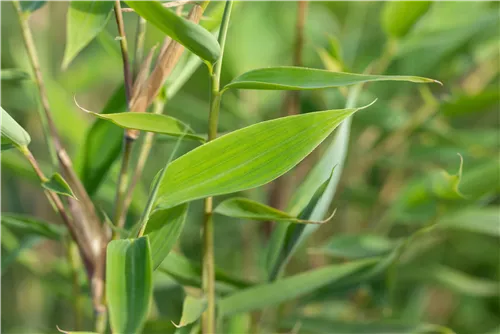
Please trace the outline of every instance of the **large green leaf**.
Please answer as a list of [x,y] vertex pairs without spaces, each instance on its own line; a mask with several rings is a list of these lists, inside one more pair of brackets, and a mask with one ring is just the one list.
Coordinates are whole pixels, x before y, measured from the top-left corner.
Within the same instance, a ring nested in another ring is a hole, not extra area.
[[342,109],[317,112],[277,119],[260,123],[229,133],[195,149],[174,161],[168,166],[165,175],[160,182],[160,186],[156,203],[159,208],[168,208],[185,202],[210,196],[230,193],[257,187],[267,183],[287,172],[303,159],[318,145],[347,117],[355,113],[358,109]]
[[282,66],[284,67],[263,68],[249,71],[237,77],[224,87],[223,91],[229,89],[244,89],[267,90],[306,90],[330,88],[352,85],[360,83],[378,81],[406,81],[418,83],[426,83],[439,82],[435,80],[421,77],[411,76],[395,76],[371,75],[336,72],[318,69],[299,67]]
[[59,173],[54,173],[49,180],[46,181],[42,183],[42,187],[53,192],[57,193],[61,195],[72,197],[76,199],[76,197],[74,193],[68,184]]
[[26,80],[30,78],[29,74],[21,70],[17,69],[1,69],[0,76],[1,81],[15,81]]
[[25,147],[30,143],[31,139],[29,135],[2,107],[0,107],[1,111],[1,142],[2,146],[6,145],[11,144],[16,146]]
[[218,302],[219,312],[224,316],[252,311],[281,303],[304,295],[324,286],[328,285],[333,288],[336,282],[347,276],[353,275],[365,268],[374,264],[377,260],[362,260],[338,265],[331,265],[326,267],[303,273],[270,283],[260,285],[237,292],[223,298]]
[[394,1],[384,3],[384,8],[382,12],[382,25],[387,35],[398,38],[404,37],[418,21],[428,10],[432,2],[430,1]]
[[119,126],[126,129],[133,129],[157,133],[177,137],[183,137],[204,142],[204,138],[191,133],[186,133],[186,129],[190,129],[187,125],[175,118],[161,114],[132,112],[104,114],[95,113],[80,107],[83,110],[99,118],[110,121]]
[[460,230],[494,236],[496,237],[500,237],[499,219],[500,213],[500,207],[494,206],[495,207],[475,208],[467,208],[444,216],[439,219],[437,223],[437,227],[455,230]]
[[150,241],[151,247],[153,265],[153,269],[156,269],[163,261],[175,244],[181,233],[186,219],[188,208],[188,204],[184,204],[171,208],[157,211],[150,216],[144,234],[148,236]]
[[287,213],[255,201],[244,198],[236,197],[224,201],[215,208],[214,213],[234,218],[263,221],[285,221],[304,224],[320,224],[326,221],[310,221],[301,219],[294,217]]
[[111,327],[114,333],[135,333],[140,332],[146,320],[152,299],[153,286],[152,281],[152,267],[151,252],[148,237],[142,237],[137,239],[114,240],[109,243],[107,249],[106,274],[106,297],[108,302],[109,316]]
[[70,1],[67,17],[67,27],[66,44],[62,67],[66,68],[69,64],[83,48],[89,44],[99,33],[105,26],[111,15],[114,2],[110,1]]
[[142,17],[154,25],[166,34],[184,46],[198,56],[212,64],[216,62],[219,57],[221,51],[218,42],[212,34],[200,26],[194,23],[176,15],[168,9],[164,8],[160,2],[156,1],[126,1],[126,3],[138,13]]
[[[98,119],[93,124],[87,133],[83,145],[82,154],[79,158],[80,173],[84,186],[90,195],[94,194],[105,177],[106,177],[111,166],[120,154],[122,145],[123,135],[123,130],[117,126],[108,121]],[[100,114],[106,114],[126,111],[127,108],[124,85],[121,85],[113,94],[106,104]]]
[[61,240],[65,233],[65,230],[62,226],[49,223],[34,217],[23,215],[11,213],[2,213],[1,217],[1,221],[2,225],[8,226],[10,230],[17,231],[25,235],[31,235],[38,236],[54,240]]

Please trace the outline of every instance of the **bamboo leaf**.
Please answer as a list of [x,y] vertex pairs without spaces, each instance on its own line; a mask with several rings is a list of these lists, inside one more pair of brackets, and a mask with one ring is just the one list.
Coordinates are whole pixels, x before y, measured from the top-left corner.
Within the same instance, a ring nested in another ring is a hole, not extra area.
[[319,251],[328,255],[350,260],[385,255],[394,250],[397,243],[381,236],[373,234],[352,234],[350,235],[345,235],[335,236],[322,248]]
[[386,34],[392,37],[401,38],[405,36],[418,21],[429,9],[432,3],[431,1],[400,1],[398,2],[389,2],[385,3],[382,13],[382,25]]
[[181,233],[187,216],[188,206],[186,203],[172,208],[157,211],[150,216],[144,234],[148,236],[150,241],[153,265],[153,270],[157,268],[163,261],[172,249],[179,237]]
[[21,10],[25,13],[31,13],[39,9],[44,6],[47,2],[48,1],[20,1]]
[[142,17],[154,25],[174,40],[178,42],[197,55],[211,64],[215,63],[219,57],[221,51],[218,43],[212,34],[200,26],[194,23],[176,15],[168,9],[163,7],[161,3],[157,1],[124,1]]
[[474,277],[448,267],[439,265],[431,271],[430,276],[439,283],[449,289],[463,295],[477,297],[491,297],[498,296],[500,292],[498,288],[498,283],[484,278]]
[[236,131],[218,138],[191,151],[172,162],[167,168],[165,175],[161,180],[156,203],[157,208],[168,208],[185,202],[210,196],[230,193],[257,187],[265,184],[285,173],[292,168],[304,158],[334,130],[342,120],[356,112],[358,109],[331,110],[287,117],[260,123]]
[[223,91],[230,89],[278,90],[304,90],[321,89],[339,87],[374,81],[406,81],[418,83],[440,83],[439,81],[422,77],[410,76],[394,76],[374,75],[356,74],[301,67],[282,66],[284,67],[275,67],[252,70],[241,75],[234,79],[224,87]]
[[178,328],[186,326],[193,323],[199,319],[207,307],[207,302],[205,298],[195,298],[191,296],[187,295],[184,301],[183,305],[182,316],[179,324],[173,324]]
[[59,173],[54,173],[49,180],[46,181],[42,183],[42,187],[50,191],[52,191],[59,194],[77,199],[74,193],[68,184]]
[[358,272],[376,263],[376,260],[362,260],[345,264],[336,265],[332,265],[279,280],[275,282],[260,285],[239,291],[221,299],[218,304],[219,312],[224,316],[228,316],[239,313],[243,313],[282,303],[282,302],[302,296],[322,287],[327,285],[333,289],[336,282],[340,281],[343,277],[354,275]]
[[105,26],[111,15],[113,5],[113,1],[71,1],[69,5],[67,16],[67,29],[66,44],[62,67],[65,69],[83,48],[87,46],[101,31]]
[[2,112],[1,117],[1,138],[2,150],[10,144],[16,146],[22,147],[26,147],[30,143],[31,139],[29,135],[9,114],[1,107],[0,108]]
[[17,69],[2,69],[0,73],[0,77],[1,81],[18,81],[30,79],[30,75],[27,73],[21,70]]
[[215,208],[214,213],[234,218],[238,218],[251,220],[268,221],[285,221],[304,224],[320,224],[328,221],[328,219],[324,221],[310,221],[297,218],[292,216],[287,213],[255,201],[244,198],[235,197],[224,201]]
[[58,331],[62,333],[69,334],[97,334],[96,332],[82,331],[69,331],[63,330],[57,326],[56,326]]
[[62,226],[48,223],[48,222],[30,216],[11,213],[2,213],[1,218],[1,224],[6,226],[10,229],[18,232],[24,235],[29,235],[38,236],[53,240],[61,240],[65,233],[65,230]]
[[[94,194],[107,174],[112,165],[120,154],[122,145],[123,135],[123,130],[117,126],[110,122],[102,119],[97,119],[93,124],[86,135],[79,163],[80,167],[79,169],[83,184],[90,195]],[[113,94],[106,104],[100,114],[108,114],[114,112],[123,112],[127,110],[124,85],[121,85]]]
[[459,230],[473,232],[498,237],[500,237],[499,219],[500,211],[500,207],[487,207],[485,208],[468,208],[446,215],[439,219],[437,226],[439,228],[444,228],[454,230]]
[[111,327],[114,333],[135,333],[140,332],[146,320],[149,310],[152,298],[153,287],[152,280],[152,267],[151,252],[148,237],[142,237],[137,239],[114,240],[109,243],[107,249],[106,278],[106,296],[108,301],[109,315]]
[[203,142],[206,140],[202,137],[194,134],[190,131],[192,133],[186,133],[186,129],[190,129],[187,125],[175,118],[161,114],[130,112],[103,114],[96,113],[83,108],[80,105],[79,108],[99,118],[110,121],[120,127],[127,129],[132,129],[157,133],[177,137],[183,137],[196,140]]

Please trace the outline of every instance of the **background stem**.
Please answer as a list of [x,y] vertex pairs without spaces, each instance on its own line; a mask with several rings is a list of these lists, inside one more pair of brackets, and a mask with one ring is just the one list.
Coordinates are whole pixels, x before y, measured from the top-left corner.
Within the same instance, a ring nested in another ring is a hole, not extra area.
[[[203,333],[207,334],[216,332],[215,315],[215,275],[214,252],[214,232],[212,212],[213,206],[213,198],[209,197],[205,199],[205,213],[203,229],[203,248],[202,279],[202,287],[208,301],[207,310],[203,313],[202,322]],[[217,135],[218,120],[221,96],[220,89],[220,79],[224,49],[232,6],[232,1],[228,1],[225,6],[218,40],[221,48],[220,56],[215,65],[214,70],[211,74],[210,89],[210,103],[208,137],[208,141],[215,139]]]

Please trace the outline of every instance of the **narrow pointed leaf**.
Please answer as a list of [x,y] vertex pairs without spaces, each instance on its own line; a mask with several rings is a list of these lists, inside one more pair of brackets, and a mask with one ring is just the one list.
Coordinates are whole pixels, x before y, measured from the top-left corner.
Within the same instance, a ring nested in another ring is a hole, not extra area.
[[44,6],[47,2],[48,1],[20,1],[21,9],[24,13],[31,13],[39,9]]
[[287,213],[255,201],[244,198],[235,197],[224,201],[218,205],[214,211],[214,213],[230,217],[252,220],[265,221],[285,221],[306,224],[319,224],[324,222],[315,222],[301,219],[294,217]]
[[471,276],[457,270],[444,266],[440,265],[430,272],[430,276],[439,283],[449,289],[463,295],[477,297],[491,297],[498,296],[500,292],[498,288],[498,282],[493,281],[483,278]]
[[112,330],[115,333],[136,333],[140,332],[144,325],[148,314],[152,298],[153,287],[152,280],[152,265],[150,245],[147,236],[136,239],[112,240],[107,247],[106,280],[106,297],[108,301],[109,317]]
[[491,207],[481,208],[470,208],[461,210],[444,216],[440,218],[437,224],[437,228],[442,228],[454,230],[459,230],[473,232],[498,237],[500,237],[500,228],[499,223],[500,207],[496,206]]
[[64,330],[56,326],[58,331],[62,333],[69,334],[97,334],[96,332],[82,331],[70,331]]
[[161,3],[157,1],[126,1],[126,4],[135,10],[139,15],[158,28],[173,39],[181,44],[204,60],[212,64],[216,62],[219,57],[221,51],[218,42],[212,34],[200,26],[190,21],[176,15],[168,9],[163,7]]
[[319,251],[332,256],[345,259],[356,259],[379,256],[387,254],[396,248],[396,243],[387,238],[373,234],[353,234],[349,235],[342,235],[334,237],[322,248]]
[[42,187],[48,190],[52,191],[61,195],[68,196],[77,199],[74,193],[68,184],[59,173],[54,173],[48,181],[42,183]]
[[87,46],[101,31],[105,26],[112,13],[113,1],[71,1],[69,5],[67,16],[67,29],[66,44],[62,67],[66,68],[69,64],[83,48]]
[[144,234],[148,236],[150,241],[153,265],[153,269],[155,269],[160,265],[170,252],[180,236],[187,216],[188,206],[186,203],[172,208],[156,211],[149,219]]
[[185,133],[185,129],[189,127],[177,119],[172,117],[160,114],[146,113],[129,112],[106,114],[102,114],[96,113],[83,109],[87,112],[102,119],[107,120],[123,128],[157,133],[177,137],[183,137],[196,140],[203,142],[206,140],[202,137],[191,133]]
[[167,208],[196,199],[217,195],[230,193],[257,187],[265,184],[285,173],[292,168],[303,159],[335,129],[343,119],[355,113],[358,109],[345,109],[343,110],[331,110],[281,118],[256,124],[233,132],[229,134],[218,138],[191,151],[171,163],[161,181],[156,204],[160,208]]
[[285,301],[300,297],[322,287],[327,285],[331,288],[334,288],[336,282],[347,276],[353,275],[365,268],[373,265],[377,260],[362,260],[360,261],[337,265],[332,265],[286,278],[272,283],[263,284],[234,293],[221,299],[218,304],[219,310],[223,316],[228,316],[239,313],[243,313],[279,304]]
[[395,76],[371,75],[336,72],[325,70],[301,67],[295,67],[285,66],[283,67],[264,68],[249,71],[239,76],[226,85],[223,90],[232,89],[274,90],[304,90],[321,89],[339,87],[374,81],[406,81],[418,83],[426,83],[439,82],[435,80],[421,77],[411,76]]
[[[80,174],[85,187],[90,195],[94,194],[100,185],[102,181],[107,175],[109,170],[120,154],[122,145],[123,135],[123,130],[111,122],[101,119],[97,119],[92,125],[86,135],[80,159]],[[99,115],[119,112],[123,112],[127,110],[124,85],[121,85],[112,95]]]
[[1,116],[1,141],[2,147],[9,144],[17,146],[24,147],[30,143],[31,139],[28,133],[7,113],[4,109],[0,107],[2,113]]
[[387,35],[398,38],[404,37],[418,21],[429,9],[432,3],[431,1],[395,1],[393,2],[385,2],[382,14],[382,25]]
[[61,226],[53,224],[46,222],[34,217],[23,215],[11,213],[2,213],[1,218],[1,223],[6,226],[10,229],[14,231],[18,231],[24,235],[30,235],[42,237],[47,238],[53,240],[59,240],[63,237],[65,233],[65,229]]
[[199,319],[207,307],[207,302],[205,298],[195,298],[191,296],[187,295],[184,301],[183,305],[182,316],[179,324],[175,324],[176,327],[183,327],[193,323]]
[[17,81],[30,79],[30,75],[27,73],[21,70],[17,69],[2,69],[0,73],[0,77],[1,81]]

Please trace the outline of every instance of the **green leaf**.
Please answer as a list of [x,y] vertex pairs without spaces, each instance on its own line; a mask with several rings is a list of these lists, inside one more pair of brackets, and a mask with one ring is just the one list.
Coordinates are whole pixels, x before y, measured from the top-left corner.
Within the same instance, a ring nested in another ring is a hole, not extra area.
[[25,13],[31,13],[39,9],[44,6],[47,2],[48,1],[20,1],[21,10]]
[[0,76],[1,81],[18,81],[30,79],[30,75],[27,73],[21,70],[17,69],[1,69]]
[[330,220],[320,221],[310,221],[297,218],[292,216],[287,213],[255,201],[244,198],[235,197],[224,201],[215,208],[214,213],[230,217],[252,220],[267,221],[285,221],[304,224],[320,224]]
[[125,129],[132,129],[157,133],[177,137],[183,137],[204,142],[205,138],[199,136],[191,133],[186,133],[186,129],[190,127],[175,118],[161,114],[130,112],[103,114],[96,113],[85,109],[79,106],[84,111],[102,119],[107,120]]
[[114,240],[109,243],[107,249],[106,278],[106,297],[108,302],[109,316],[111,326],[113,333],[135,333],[140,332],[146,320],[152,299],[153,288],[152,275],[153,274],[150,245],[147,237],[142,237],[137,239]]
[[[80,167],[79,169],[83,184],[90,195],[94,194],[107,174],[113,164],[120,154],[123,140],[123,130],[110,122],[100,119],[95,121],[86,135],[79,163]],[[114,112],[119,112],[126,111],[127,108],[124,85],[121,85],[113,94],[105,106],[100,114],[108,114]]]
[[99,33],[105,26],[112,13],[113,1],[71,1],[69,7],[67,15],[67,29],[66,44],[62,66],[64,70],[81,50],[89,44]]
[[190,21],[176,15],[168,9],[164,8],[160,2],[156,1],[124,1],[142,17],[154,25],[174,40],[178,42],[197,55],[211,64],[215,63],[218,59],[221,51],[218,42],[212,34],[200,26]]
[[218,138],[195,149],[175,160],[167,168],[165,175],[161,180],[156,204],[158,208],[168,208],[185,202],[210,196],[225,194],[257,187],[265,184],[285,173],[292,168],[303,159],[317,146],[347,117],[355,113],[358,109],[331,110],[281,118],[256,124],[233,132]]
[[62,333],[69,334],[99,334],[95,332],[83,331],[69,331],[63,330],[56,325],[58,331]]
[[173,247],[181,234],[187,216],[188,204],[183,204],[172,208],[157,211],[150,216],[144,234],[148,236],[150,241],[151,247],[153,266],[153,270],[157,268],[162,263]]
[[207,300],[204,298],[195,298],[191,296],[187,295],[184,301],[183,305],[182,316],[179,324],[174,324],[177,328],[186,326],[193,323],[199,319],[207,307]]
[[68,196],[77,199],[74,193],[68,184],[59,173],[54,173],[49,180],[46,181],[42,183],[42,187],[50,191],[57,193],[61,195]]
[[500,211],[500,207],[487,207],[485,208],[467,208],[444,216],[439,219],[437,225],[438,228],[443,228],[455,230],[459,230],[478,233],[498,237],[500,237],[499,219]]
[[24,235],[31,235],[38,236],[46,238],[53,240],[61,240],[65,233],[63,226],[52,224],[31,216],[17,214],[11,213],[2,213],[1,218],[1,223],[6,226],[15,231],[18,231]]
[[1,139],[2,149],[6,145],[10,144],[16,146],[22,147],[26,147],[30,143],[31,139],[29,135],[9,114],[1,107],[0,108],[2,112],[1,117]]
[[423,15],[427,12],[431,5],[432,1],[400,1],[396,2],[385,2],[382,14],[382,25],[386,34],[392,37],[399,38],[404,37]]
[[[158,268],[159,272],[169,275],[181,284],[196,287],[201,287],[201,267],[199,263],[190,260],[178,253],[170,252],[169,254]],[[216,292],[221,293],[231,291],[251,286],[253,283],[233,276],[226,273],[217,268],[215,269],[216,275]]]
[[482,278],[470,276],[466,274],[451,268],[439,265],[431,271],[430,275],[435,281],[449,289],[463,295],[475,297],[491,297],[498,296],[500,292],[498,288],[498,283],[493,281]]
[[282,67],[264,68],[249,71],[237,77],[224,87],[223,91],[230,89],[280,90],[306,90],[332,88],[376,81],[406,81],[418,83],[441,83],[435,80],[421,77],[411,76],[395,76],[371,75],[336,72],[325,70],[301,67],[296,67],[284,66]]
[[347,276],[353,275],[365,268],[374,264],[377,260],[361,260],[359,261],[337,265],[332,265],[279,280],[275,282],[260,285],[237,292],[221,299],[218,304],[219,312],[224,316],[228,316],[239,313],[243,313],[279,304],[285,301],[300,297],[324,286],[335,287],[335,283]]
[[444,170],[434,175],[432,182],[433,191],[439,198],[451,200],[458,199],[462,199],[466,197],[460,193],[459,186],[462,178],[463,162],[463,158],[460,154],[460,163],[458,171],[456,175],[450,175]]
[[351,260],[369,257],[381,256],[390,253],[396,246],[396,242],[390,240],[384,237],[373,234],[353,234],[347,235],[334,236],[324,247],[319,250],[323,253],[340,258]]

